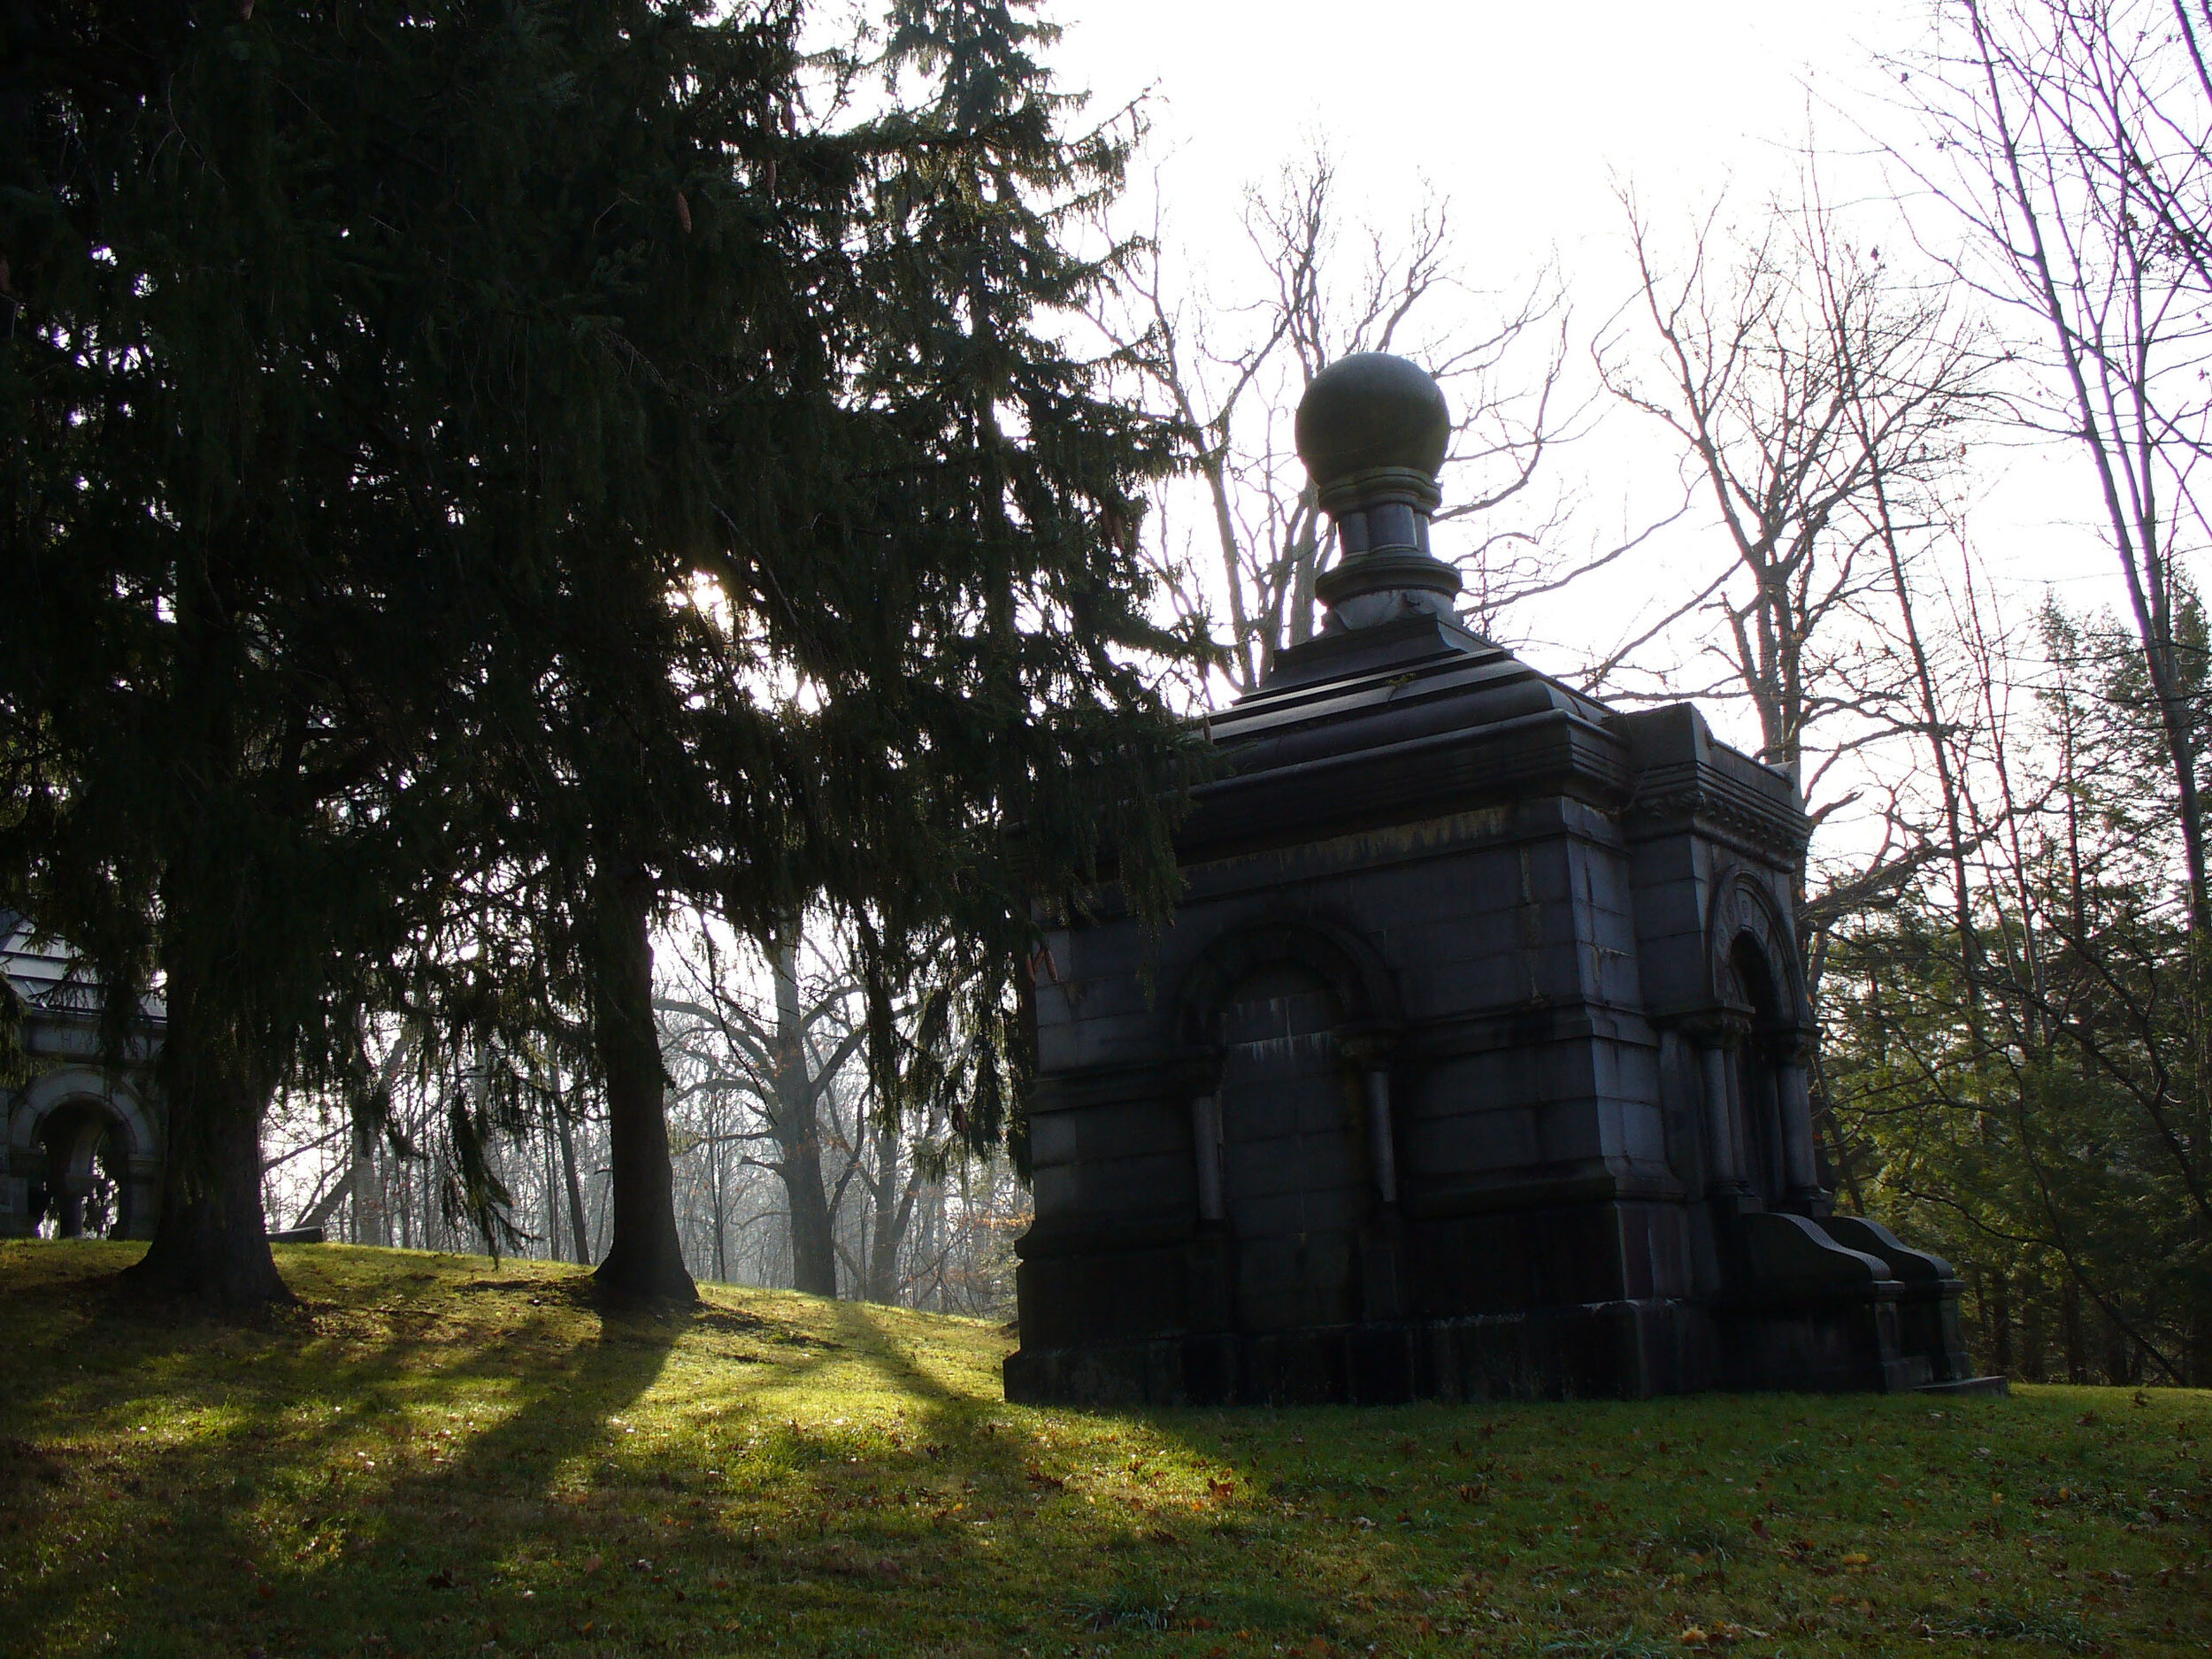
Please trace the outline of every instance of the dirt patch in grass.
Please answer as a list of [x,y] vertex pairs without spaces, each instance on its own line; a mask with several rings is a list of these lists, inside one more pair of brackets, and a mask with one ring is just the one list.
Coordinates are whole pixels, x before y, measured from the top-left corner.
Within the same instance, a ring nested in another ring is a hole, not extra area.
[[0,1244],[0,1647],[24,1654],[294,1655],[726,1654],[1634,1655],[1692,1653],[2202,1654],[2212,1635],[2204,1394],[2034,1388],[1994,1400],[1767,1397],[1475,1408],[1092,1413],[1009,1407],[997,1383],[1008,1338],[994,1325],[711,1286],[698,1313],[603,1317],[575,1267],[328,1247],[279,1249],[300,1308],[246,1327],[146,1310],[108,1294],[134,1246]]

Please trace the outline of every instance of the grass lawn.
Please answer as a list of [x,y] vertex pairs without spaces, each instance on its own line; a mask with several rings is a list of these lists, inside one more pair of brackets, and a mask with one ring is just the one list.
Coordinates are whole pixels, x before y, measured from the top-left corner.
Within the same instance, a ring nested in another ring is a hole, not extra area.
[[2212,1494],[2202,1464],[2212,1402],[2205,1393],[2021,1387],[2010,1398],[1722,1397],[1637,1403],[1108,1413],[1010,1408],[999,1395],[1004,1336],[987,1324],[718,1286],[696,1317],[603,1321],[579,1294],[580,1269],[334,1247],[279,1247],[303,1309],[249,1328],[118,1310],[104,1282],[139,1246],[0,1243],[0,1655],[296,1655],[711,1654],[1640,1655],[1728,1647],[1740,1654],[2212,1652]]

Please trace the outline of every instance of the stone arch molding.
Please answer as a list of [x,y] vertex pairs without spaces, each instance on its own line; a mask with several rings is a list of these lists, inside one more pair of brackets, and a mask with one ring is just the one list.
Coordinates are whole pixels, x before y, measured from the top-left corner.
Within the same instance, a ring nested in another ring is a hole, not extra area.
[[1748,937],[1769,964],[1788,1025],[1800,1031],[1809,1027],[1811,1021],[1802,972],[1789,918],[1763,879],[1740,864],[1730,867],[1716,887],[1707,933],[1709,987],[1715,1006],[1741,1013],[1729,992],[1732,972],[1729,958],[1739,940]]
[[1389,1034],[1402,1029],[1404,1018],[1394,980],[1373,947],[1348,929],[1322,918],[1271,918],[1232,928],[1211,943],[1187,973],[1175,1002],[1176,1038],[1185,1052],[1217,1051],[1221,1041],[1223,1012],[1240,987],[1261,971],[1278,966],[1298,966],[1317,976],[1334,991],[1343,1012],[1345,1033]]
[[1335,1033],[1341,1058],[1358,1074],[1377,1197],[1394,1210],[1398,1195],[1389,1058],[1406,1021],[1394,979],[1371,943],[1349,929],[1328,919],[1300,917],[1263,919],[1232,928],[1210,944],[1186,977],[1175,1002],[1175,1037],[1184,1056],[1179,1089],[1187,1099],[1194,1165],[1197,1219],[1202,1228],[1226,1221],[1224,1122],[1219,1092],[1225,1053],[1224,1012],[1238,989],[1257,973],[1277,966],[1302,968],[1331,987],[1342,1013]]
[[121,1130],[127,1142],[126,1156],[134,1169],[157,1165],[161,1153],[160,1137],[146,1103],[132,1084],[93,1066],[72,1065],[40,1076],[19,1094],[11,1115],[9,1145],[11,1151],[28,1153],[37,1146],[40,1129],[54,1111],[70,1104],[89,1104]]

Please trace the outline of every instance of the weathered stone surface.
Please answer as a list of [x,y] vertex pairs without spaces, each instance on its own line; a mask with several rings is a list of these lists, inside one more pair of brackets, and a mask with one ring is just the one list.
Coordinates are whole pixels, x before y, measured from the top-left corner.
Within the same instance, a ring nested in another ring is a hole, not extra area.
[[1901,1388],[1965,1378],[1949,1268],[1866,1224],[1833,1217],[1820,1188],[1802,1065],[1813,1036],[1789,905],[1808,826],[1789,780],[1717,743],[1690,706],[1617,712],[1550,680],[1458,625],[1425,539],[1433,495],[1401,455],[1427,417],[1403,368],[1367,363],[1326,421],[1329,466],[1365,451],[1344,411],[1407,398],[1376,450],[1399,459],[1317,480],[1352,557],[1323,590],[1335,611],[1320,638],[1281,653],[1262,687],[1213,719],[1228,774],[1202,791],[1179,844],[1188,883],[1174,923],[1156,938],[1102,892],[1087,924],[1053,933],[1036,996],[1040,1078],[1031,1115],[1037,1219],[1019,1247],[1022,1349],[1005,1368],[1010,1398],[1161,1403],[1647,1394],[1713,1387]]

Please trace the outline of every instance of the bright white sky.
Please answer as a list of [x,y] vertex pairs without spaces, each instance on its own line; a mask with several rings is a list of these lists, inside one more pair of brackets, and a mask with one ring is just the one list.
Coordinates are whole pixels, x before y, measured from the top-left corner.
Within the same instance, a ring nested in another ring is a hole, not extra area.
[[1233,224],[1240,188],[1301,153],[1309,134],[1323,129],[1387,221],[1415,198],[1424,173],[1451,196],[1469,230],[1507,267],[1534,264],[1554,246],[1571,257],[1617,228],[1611,180],[1617,173],[1654,203],[1705,201],[1732,178],[1747,196],[1786,175],[1805,128],[1808,88],[1866,81],[1871,51],[1906,45],[1919,31],[1920,5],[1882,0],[1823,5],[1802,0],[1700,0],[1682,5],[1593,0],[1577,5],[1379,0],[1358,5],[1282,0],[1060,0],[1051,10],[1067,29],[1056,61],[1069,85],[1088,84],[1101,111],[1151,88],[1157,96],[1156,121],[1177,216],[1187,227]]
[[[1148,91],[1168,246],[1202,280],[1221,280],[1244,252],[1237,220],[1243,192],[1325,140],[1338,160],[1348,204],[1385,229],[1404,219],[1428,182],[1450,199],[1463,271],[1472,283],[1504,290],[1556,255],[1584,337],[1634,292],[1615,189],[1629,187],[1662,232],[1682,230],[1723,192],[1740,218],[1794,178],[1809,129],[1817,137],[1831,200],[1868,196],[1870,219],[1886,219],[1886,185],[1850,118],[1879,126],[1886,80],[1874,58],[1919,45],[1926,33],[1925,0],[1698,0],[1675,5],[1593,0],[1575,5],[1372,0],[1362,6],[1286,0],[1048,0],[1066,35],[1052,57],[1063,85],[1092,91],[1094,117]],[[2050,524],[2084,497],[2052,495],[2049,465],[1992,456],[1973,526],[2016,606],[2032,607],[2049,581],[2074,605],[2108,604],[2118,592],[2111,562],[2092,537]],[[1680,539],[1668,553],[1577,593],[1568,609],[1521,621],[1532,659],[1563,671],[1598,633],[1618,638],[1639,607],[1717,550]],[[1592,504],[1620,517],[1658,499],[1674,457],[1635,417],[1621,413],[1570,465],[1586,474]]]

